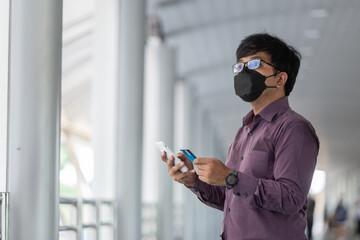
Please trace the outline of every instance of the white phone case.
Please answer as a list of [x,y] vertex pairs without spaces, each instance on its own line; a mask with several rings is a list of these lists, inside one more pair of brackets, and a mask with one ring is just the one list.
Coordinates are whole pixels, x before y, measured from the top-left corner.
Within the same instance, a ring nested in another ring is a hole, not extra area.
[[[156,142],[156,144],[159,149],[161,153],[165,151],[167,155],[167,158],[170,158],[171,155],[173,155],[175,159],[175,160],[174,164],[176,165],[180,163],[181,161],[172,151],[164,142],[160,141],[158,142]],[[188,170],[189,169],[185,166],[184,166],[180,169],[182,173],[183,172],[187,172]]]

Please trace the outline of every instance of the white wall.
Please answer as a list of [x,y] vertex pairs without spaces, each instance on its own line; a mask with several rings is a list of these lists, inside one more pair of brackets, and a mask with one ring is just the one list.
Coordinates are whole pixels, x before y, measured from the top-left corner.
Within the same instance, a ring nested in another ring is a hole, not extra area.
[[7,127],[8,111],[8,65],[9,57],[8,59],[9,41],[9,19],[10,5],[9,0],[2,0],[0,3],[0,192],[6,192],[7,188],[6,184],[7,180],[7,133],[8,125]]

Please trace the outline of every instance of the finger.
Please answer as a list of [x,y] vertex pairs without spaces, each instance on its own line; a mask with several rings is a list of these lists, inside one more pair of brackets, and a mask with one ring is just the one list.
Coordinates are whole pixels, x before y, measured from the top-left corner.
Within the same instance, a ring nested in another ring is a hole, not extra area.
[[207,169],[207,165],[196,165],[198,171],[199,170],[206,171]]
[[201,180],[203,182],[208,183],[208,179],[202,176],[199,176],[199,180]]
[[186,159],[186,157],[183,153],[179,152],[178,151],[177,156],[180,160],[181,159],[185,157]]
[[194,169],[194,167],[192,163],[184,154],[180,153],[178,153],[177,156],[180,160],[184,162],[186,167],[190,170]]
[[182,161],[184,162],[189,159],[185,156],[185,155],[180,152],[177,154],[177,157]]
[[172,167],[171,168],[169,171],[169,172],[171,176],[178,172],[179,171],[180,173],[180,169],[185,165],[184,162],[182,162]]
[[197,169],[196,173],[199,177],[200,176],[204,177],[205,176],[207,172],[203,170],[199,169]]
[[188,172],[184,173],[183,172],[179,178],[178,177],[179,182],[186,182],[187,177],[188,178],[193,178],[191,177],[195,174],[195,170],[189,170]]
[[175,161],[174,156],[171,155],[169,159],[167,160],[168,172],[170,172],[171,168],[174,167],[174,159]]
[[205,159],[207,158],[197,158],[195,159],[194,159],[193,163],[196,165],[201,165],[206,164],[209,162]]
[[161,160],[165,162],[166,163],[167,163],[167,159],[166,152],[165,151],[161,153]]

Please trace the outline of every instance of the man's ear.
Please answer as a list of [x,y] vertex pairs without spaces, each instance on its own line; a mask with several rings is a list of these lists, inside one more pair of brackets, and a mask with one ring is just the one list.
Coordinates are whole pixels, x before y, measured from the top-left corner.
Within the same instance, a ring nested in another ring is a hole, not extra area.
[[288,78],[288,76],[286,72],[281,72],[277,75],[279,75],[279,79],[277,81],[276,86],[279,87],[285,86],[286,82]]

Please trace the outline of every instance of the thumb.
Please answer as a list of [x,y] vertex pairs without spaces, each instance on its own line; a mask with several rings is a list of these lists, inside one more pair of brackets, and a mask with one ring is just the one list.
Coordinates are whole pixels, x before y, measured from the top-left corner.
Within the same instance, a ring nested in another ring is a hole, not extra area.
[[194,169],[193,163],[183,154],[182,153],[178,153],[177,156],[180,160],[184,162],[186,167],[190,170]]

